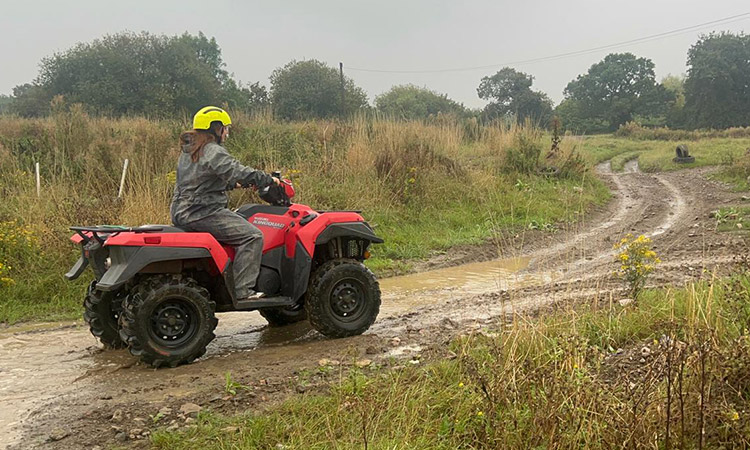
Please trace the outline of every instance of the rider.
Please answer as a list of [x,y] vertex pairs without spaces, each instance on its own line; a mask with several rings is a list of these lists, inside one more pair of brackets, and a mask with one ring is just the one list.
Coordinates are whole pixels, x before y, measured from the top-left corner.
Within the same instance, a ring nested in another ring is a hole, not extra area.
[[219,241],[236,249],[233,266],[237,300],[260,299],[265,294],[253,291],[260,268],[263,244],[263,236],[260,230],[243,217],[227,208],[228,199],[225,192],[236,187],[249,187],[262,188],[275,183],[279,185],[279,180],[261,171],[242,165],[221,145],[228,136],[231,119],[227,112],[219,107],[207,106],[198,111],[193,118],[193,130],[182,133],[180,137],[182,148],[177,167],[177,180],[171,207],[171,216],[174,224],[189,231],[210,233]]

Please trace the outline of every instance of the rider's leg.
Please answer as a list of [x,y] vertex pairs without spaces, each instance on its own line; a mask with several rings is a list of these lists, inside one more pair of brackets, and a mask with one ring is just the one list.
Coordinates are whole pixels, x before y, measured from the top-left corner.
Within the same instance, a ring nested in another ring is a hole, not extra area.
[[260,230],[238,214],[227,209],[223,209],[207,217],[190,223],[185,227],[193,231],[200,231],[209,232],[219,241],[235,248],[235,257],[233,263],[235,292],[238,299],[246,298],[254,293],[252,289],[255,285],[259,273],[261,261],[263,244],[263,235]]

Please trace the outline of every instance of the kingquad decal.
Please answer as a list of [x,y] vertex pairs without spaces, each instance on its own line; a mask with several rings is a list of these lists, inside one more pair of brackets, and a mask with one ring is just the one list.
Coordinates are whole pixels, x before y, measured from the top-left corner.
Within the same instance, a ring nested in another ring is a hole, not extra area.
[[261,217],[255,217],[252,222],[254,225],[270,227],[274,228],[281,229],[285,227],[285,224],[271,221],[267,218]]

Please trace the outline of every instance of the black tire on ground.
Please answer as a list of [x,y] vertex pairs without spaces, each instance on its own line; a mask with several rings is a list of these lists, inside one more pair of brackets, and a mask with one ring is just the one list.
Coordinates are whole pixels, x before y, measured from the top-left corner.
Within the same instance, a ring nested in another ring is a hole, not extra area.
[[89,326],[90,332],[102,342],[106,348],[117,349],[127,346],[122,340],[119,333],[119,319],[122,309],[122,298],[111,292],[105,292],[96,289],[96,280],[89,285],[83,304],[84,308],[84,312],[83,316],[85,321]]
[[155,367],[166,366],[172,367],[191,362],[204,354],[207,346],[215,337],[214,331],[218,322],[215,316],[215,303],[210,300],[209,292],[191,278],[181,275],[156,275],[143,280],[135,286],[124,303],[120,321],[121,327],[120,335],[127,344],[132,355],[139,357],[144,362]]
[[265,309],[259,310],[261,316],[265,318],[271,327],[280,327],[296,323],[307,319],[307,313],[303,304],[299,304],[294,306],[282,308]]
[[378,315],[381,302],[381,297],[379,285],[373,273],[360,262],[352,259],[335,259],[327,262],[320,266],[314,274],[309,286],[307,300],[305,306],[311,326],[319,332],[329,337],[337,338],[363,334],[372,324]]

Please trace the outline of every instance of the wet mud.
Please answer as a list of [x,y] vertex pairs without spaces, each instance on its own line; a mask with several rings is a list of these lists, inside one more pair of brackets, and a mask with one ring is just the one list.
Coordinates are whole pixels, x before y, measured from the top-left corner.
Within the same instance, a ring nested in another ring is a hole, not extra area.
[[[105,351],[82,323],[27,325],[0,330],[0,448],[86,448],[115,445],[145,447],[153,416],[164,406],[177,410],[183,403],[195,403],[205,408],[229,413],[246,409],[259,409],[295,391],[295,380],[302,370],[318,367],[320,360],[334,361],[344,366],[364,357],[375,360],[408,359],[430,348],[441,348],[450,336],[480,327],[510,313],[527,312],[580,299],[610,301],[619,294],[620,284],[611,278],[612,244],[627,232],[651,237],[663,261],[654,276],[654,284],[678,284],[726,268],[742,244],[741,235],[715,232],[709,212],[723,205],[739,202],[739,195],[705,177],[711,168],[659,174],[640,173],[636,161],[630,161],[622,173],[612,173],[607,162],[597,167],[597,172],[610,186],[614,195],[609,205],[556,233],[531,232],[516,239],[505,239],[496,252],[509,257],[382,279],[383,303],[379,319],[364,336],[337,340],[324,339],[305,322],[282,328],[269,328],[258,313],[220,313],[216,337],[203,358],[193,364],[172,369],[155,370],[138,363],[126,350]],[[248,393],[227,400],[225,385],[227,375],[248,386]],[[179,418],[164,425],[184,426],[184,417]],[[145,434],[133,436],[134,429]]]

